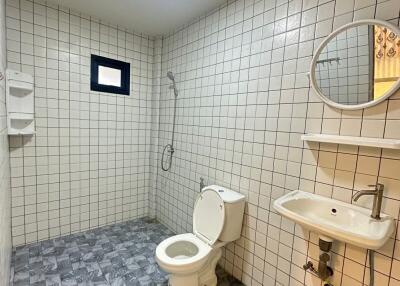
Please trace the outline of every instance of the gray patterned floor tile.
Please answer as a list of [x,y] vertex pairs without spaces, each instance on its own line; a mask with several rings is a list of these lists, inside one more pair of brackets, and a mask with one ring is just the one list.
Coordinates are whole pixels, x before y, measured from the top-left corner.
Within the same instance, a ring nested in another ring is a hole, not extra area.
[[[135,220],[91,230],[54,239],[18,247],[13,251],[12,264],[13,286],[100,286],[105,285],[110,286],[166,286],[168,282],[167,274],[160,269],[155,260],[155,249],[160,242],[174,234],[161,224],[146,218]],[[221,267],[217,267],[218,285],[243,285],[225,273]]]

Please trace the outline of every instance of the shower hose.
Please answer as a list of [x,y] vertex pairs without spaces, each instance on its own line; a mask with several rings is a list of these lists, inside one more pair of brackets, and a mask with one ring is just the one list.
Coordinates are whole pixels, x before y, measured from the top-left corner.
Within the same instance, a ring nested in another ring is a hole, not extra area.
[[[174,149],[172,145],[171,144],[167,144],[164,148],[163,150],[161,163],[161,167],[163,171],[168,171],[171,167],[172,163],[172,159],[174,151]],[[167,156],[167,166],[165,166],[164,161],[165,161],[165,157],[167,152],[169,153],[169,156]]]

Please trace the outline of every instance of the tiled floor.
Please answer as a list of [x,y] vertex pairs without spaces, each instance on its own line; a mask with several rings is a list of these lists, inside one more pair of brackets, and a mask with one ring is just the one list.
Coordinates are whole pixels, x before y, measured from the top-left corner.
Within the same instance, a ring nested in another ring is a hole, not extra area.
[[[64,285],[68,286],[105,285],[127,286],[134,285],[167,285],[167,275],[159,269],[154,257],[155,249],[158,243],[174,234],[164,226],[157,222],[145,218],[100,228],[55,239],[41,242],[17,248],[13,254],[13,286],[20,286],[24,285],[47,286]],[[219,285],[242,285],[224,272],[221,268],[217,269]]]

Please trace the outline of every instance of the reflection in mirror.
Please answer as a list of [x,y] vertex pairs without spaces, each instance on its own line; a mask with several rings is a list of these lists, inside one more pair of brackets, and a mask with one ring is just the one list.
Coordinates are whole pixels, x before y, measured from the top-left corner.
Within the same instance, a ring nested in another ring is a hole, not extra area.
[[315,80],[321,93],[330,100],[336,103],[347,105],[358,105],[379,99],[383,95],[395,85],[400,76],[400,36],[395,33],[386,27],[378,25],[365,25],[354,26],[342,31],[329,41],[323,49],[315,62]]

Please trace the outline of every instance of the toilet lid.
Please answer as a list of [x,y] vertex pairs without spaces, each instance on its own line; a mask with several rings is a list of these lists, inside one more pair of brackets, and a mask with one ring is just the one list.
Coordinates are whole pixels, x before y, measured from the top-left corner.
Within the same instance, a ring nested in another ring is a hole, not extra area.
[[220,235],[224,226],[225,216],[224,202],[218,193],[214,190],[210,189],[206,189],[200,194],[195,203],[193,217],[193,230],[195,235],[210,245],[212,245],[216,242]]

